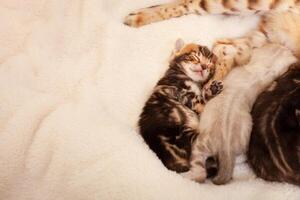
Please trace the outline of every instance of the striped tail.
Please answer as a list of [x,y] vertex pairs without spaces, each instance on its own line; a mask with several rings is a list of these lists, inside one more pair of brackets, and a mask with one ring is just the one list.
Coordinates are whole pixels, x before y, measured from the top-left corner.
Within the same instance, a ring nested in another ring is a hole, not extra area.
[[129,14],[129,15],[125,17],[124,24],[134,27],[138,27],[155,22],[166,20],[171,18],[180,17],[184,15],[193,14],[205,15],[210,14],[240,15],[244,15],[251,14],[262,11],[267,11],[275,9],[284,10],[294,6],[299,5],[300,0],[286,0],[282,1],[268,0],[262,0],[258,1],[250,0],[238,0],[240,1],[232,0],[178,0],[173,2],[154,6],[138,10]]

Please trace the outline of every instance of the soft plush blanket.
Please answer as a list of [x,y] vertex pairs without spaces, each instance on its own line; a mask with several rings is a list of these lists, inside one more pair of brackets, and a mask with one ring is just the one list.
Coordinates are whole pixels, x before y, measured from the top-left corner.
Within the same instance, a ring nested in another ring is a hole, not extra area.
[[237,165],[233,181],[223,186],[216,186],[209,183],[199,184],[184,179],[175,173],[167,170],[136,132],[136,123],[142,107],[156,82],[167,68],[168,59],[177,38],[182,38],[188,42],[197,42],[210,46],[216,38],[227,37],[235,37],[243,34],[257,23],[257,17],[239,18],[226,18],[218,16],[201,17],[192,15],[146,26],[139,29],[130,28],[122,24],[123,17],[132,10],[168,1],[165,0],[0,0],[0,169],[0,200],[93,200],[189,200],[210,199],[219,200],[223,199],[264,200],[300,200],[300,189],[289,184],[268,183],[256,178],[244,163]]

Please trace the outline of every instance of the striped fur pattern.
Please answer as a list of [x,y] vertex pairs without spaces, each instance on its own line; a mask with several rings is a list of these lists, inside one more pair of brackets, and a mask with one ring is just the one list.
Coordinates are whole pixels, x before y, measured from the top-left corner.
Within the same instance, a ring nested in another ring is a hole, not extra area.
[[249,145],[248,156],[248,162],[257,175],[257,176],[269,181],[286,182],[300,186],[300,62],[291,66],[288,72],[283,76],[277,80],[263,93],[259,96],[252,110],[252,116],[254,124]]
[[208,157],[215,157],[218,163],[218,174],[211,180],[216,184],[226,184],[232,177],[233,170],[236,156],[240,155],[246,152],[251,131],[252,123],[250,112],[253,105],[258,95],[270,84],[278,77],[287,71],[289,65],[297,60],[288,49],[279,45],[272,44],[268,44],[255,50],[249,64],[233,69],[231,73],[224,80],[224,91],[207,103],[200,118],[200,133],[193,145],[190,163],[191,167],[189,171],[181,174],[185,177],[202,183],[206,177],[205,163]]
[[146,103],[140,116],[138,124],[141,134],[145,141],[156,154],[167,168],[179,172],[187,171],[189,168],[189,160],[191,149],[191,144],[198,133],[199,115],[202,111],[202,108],[206,101],[219,93],[222,89],[222,85],[219,81],[211,84],[208,90],[203,89],[204,84],[210,80],[214,73],[216,58],[206,47],[193,44],[183,45],[182,42],[177,42],[175,53],[168,69],[164,76],[158,82],[152,94]]

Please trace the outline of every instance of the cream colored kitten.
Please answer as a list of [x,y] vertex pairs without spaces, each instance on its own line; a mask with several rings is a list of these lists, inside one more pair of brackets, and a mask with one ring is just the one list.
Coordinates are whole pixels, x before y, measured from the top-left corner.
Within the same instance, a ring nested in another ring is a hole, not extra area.
[[297,60],[288,49],[279,45],[269,44],[253,51],[253,55],[250,61],[247,65],[233,69],[231,73],[224,79],[224,91],[219,95],[206,104],[200,120],[200,134],[193,144],[192,150],[192,154],[190,162],[191,166],[190,171],[182,174],[183,176],[198,182],[203,182],[206,177],[205,163],[207,158],[214,155],[218,161],[218,175],[211,180],[216,184],[225,184],[231,179],[234,167],[235,157],[244,153],[247,149],[252,123],[250,112],[253,104],[260,93],[275,79],[287,71],[289,65]]

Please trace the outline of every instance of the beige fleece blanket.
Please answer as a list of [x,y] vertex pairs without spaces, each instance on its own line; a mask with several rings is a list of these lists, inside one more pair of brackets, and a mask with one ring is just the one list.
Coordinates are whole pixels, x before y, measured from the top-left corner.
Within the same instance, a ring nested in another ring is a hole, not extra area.
[[188,16],[150,25],[139,29],[130,28],[123,25],[122,20],[127,13],[135,9],[168,1],[162,0],[0,0],[0,165],[0,200],[93,200],[189,200],[210,199],[219,200],[223,199],[264,200],[300,200],[300,189],[287,184],[268,183],[256,178],[245,164],[238,165],[235,170],[234,180],[225,186],[215,186],[210,183],[198,184],[184,179],[175,173],[165,169],[159,160],[149,149],[136,132],[136,122],[144,102],[150,93],[153,86],[166,69],[170,53],[177,38],[182,38],[188,42],[196,41],[210,46],[217,37],[235,37],[245,33],[257,23],[257,17],[235,18]]

